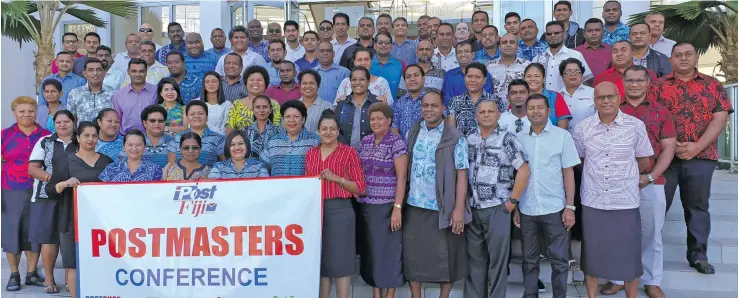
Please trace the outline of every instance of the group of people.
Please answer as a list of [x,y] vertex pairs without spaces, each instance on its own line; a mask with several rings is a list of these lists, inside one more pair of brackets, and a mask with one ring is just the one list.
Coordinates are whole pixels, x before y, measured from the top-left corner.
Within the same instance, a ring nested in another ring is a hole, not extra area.
[[[421,282],[440,283],[441,297],[448,297],[454,282],[464,281],[464,297],[505,297],[514,227],[520,228],[525,297],[536,297],[545,287],[539,277],[541,259],[551,260],[553,297],[566,297],[568,271],[580,266],[571,254],[571,238],[582,239],[582,262],[588,296],[611,295],[625,289],[627,297],[636,297],[639,281],[650,298],[662,297],[663,253],[661,230],[678,185],[687,223],[688,263],[701,273],[714,274],[706,254],[710,225],[709,202],[711,178],[717,159],[716,140],[733,108],[719,80],[697,71],[698,55],[693,45],[664,38],[664,15],[651,13],[643,24],[623,25],[621,3],[610,0],[604,4],[602,19],[592,17],[581,27],[571,20],[571,3],[561,0],[554,5],[554,18],[539,37],[537,23],[511,11],[505,17],[502,37],[485,11],[474,12],[470,25],[445,23],[438,17],[420,16],[416,40],[408,38],[408,20],[386,14],[359,19],[356,39],[348,36],[349,16],[341,12],[319,23],[318,31],[300,32],[296,21],[269,24],[266,39],[258,19],[230,30],[214,29],[211,34],[212,49],[205,50],[200,33],[185,33],[178,23],[168,24],[169,45],[155,45],[150,24],[126,36],[126,52],[115,54],[92,32],[83,37],[86,55],[79,55],[77,35],[64,33],[63,48],[51,65],[53,74],[42,80],[38,100],[23,95],[10,103],[17,122],[2,131],[2,246],[12,267],[6,290],[20,291],[19,255],[24,252],[29,266],[24,285],[43,286],[47,293],[59,293],[53,272],[57,256],[61,253],[69,292],[76,298],[76,263],[72,198],[73,188],[81,183],[248,178],[272,176],[318,176],[322,179],[323,219],[320,297],[329,297],[334,281],[337,297],[348,298],[357,253],[361,256],[360,277],[374,288],[374,297],[391,297],[408,280],[413,298],[421,298]],[[46,274],[42,279],[37,272],[39,256]],[[597,278],[610,280],[600,287]]]

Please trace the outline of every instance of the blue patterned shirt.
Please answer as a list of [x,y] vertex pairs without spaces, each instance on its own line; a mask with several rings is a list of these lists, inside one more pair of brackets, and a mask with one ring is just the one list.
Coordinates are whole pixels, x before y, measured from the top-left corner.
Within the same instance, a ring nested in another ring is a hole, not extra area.
[[625,40],[629,40],[630,28],[626,25],[624,23],[620,22],[616,28],[614,32],[610,32],[607,27],[603,25],[603,33],[602,42],[603,44],[612,45],[618,41]]
[[220,55],[215,54],[208,52],[203,52],[199,57],[193,57],[186,53],[185,54],[185,60],[186,70],[188,74],[192,74],[199,78],[199,79],[203,79],[205,74],[209,71],[214,71],[216,67]]
[[[215,48],[211,48],[205,51],[207,52],[216,55],[218,59],[222,56],[227,54],[231,52],[231,50],[232,49],[225,47],[220,51],[216,50]],[[217,59],[216,62],[217,64]]]
[[538,40],[531,46],[529,46],[522,41],[524,40],[519,40],[518,45],[518,49],[517,56],[526,60],[530,61],[537,55],[544,52],[548,49],[548,45],[546,41]]
[[446,111],[448,115],[454,115],[456,119],[456,126],[465,136],[472,132],[477,126],[476,114],[479,103],[485,100],[490,100],[497,103],[498,109],[500,112],[508,110],[507,105],[497,96],[482,90],[480,97],[475,104],[467,91],[462,94],[452,98],[449,103]]
[[185,105],[192,100],[200,97],[201,90],[203,85],[202,78],[197,76],[198,75],[193,74],[188,71],[185,75],[185,78],[179,85],[182,98]]
[[[168,157],[167,155],[169,151],[167,145],[172,139],[171,135],[164,133],[157,144],[153,144],[149,138],[147,134],[145,134],[145,147],[142,159],[147,162],[156,164],[160,170],[168,163]],[[122,151],[121,156],[125,157],[126,153]]]
[[[412,150],[413,154],[411,165],[410,187],[407,202],[409,205],[421,208],[433,210],[439,210],[436,197],[436,171],[435,152],[440,142],[444,126],[443,121],[438,127],[428,130],[424,120],[420,126],[419,134]],[[468,152],[468,147],[466,139],[462,137],[459,140],[454,149],[454,163],[456,169],[469,169]]]
[[418,98],[412,98],[409,93],[405,94],[404,96],[393,102],[392,107],[393,116],[392,127],[399,129],[401,137],[405,140],[408,132],[412,126],[422,119],[421,102],[426,92],[421,92]]
[[108,142],[101,139],[99,139],[96,145],[95,151],[101,154],[107,155],[109,157],[114,161],[120,160],[121,155],[123,151],[123,137],[120,135],[116,135],[116,139]]
[[[71,90],[85,85],[87,84],[87,80],[85,78],[71,72],[62,78],[57,72],[57,74],[53,74],[46,77],[40,82],[50,79],[55,79],[62,83],[62,94],[59,100],[62,105],[66,105],[68,96]],[[39,105],[48,105],[44,95],[44,90],[39,89],[39,94],[38,101]]]
[[305,55],[294,62],[296,70],[296,74],[299,74],[301,71],[306,70],[312,69],[318,66],[319,64],[319,59],[315,59],[311,62],[305,59]]
[[158,50],[156,51],[155,55],[155,59],[160,63],[166,66],[167,64],[166,58],[168,53],[173,50],[176,50],[184,54],[186,50],[185,42],[183,41],[181,45],[177,47],[170,43],[170,44],[163,46]]
[[246,178],[265,177],[269,177],[268,172],[263,162],[255,158],[248,158],[240,171],[236,169],[235,165],[231,159],[229,159],[215,163],[208,174],[208,179],[231,179]]
[[254,45],[253,42],[249,43],[249,51],[253,51],[261,55],[267,63],[271,63],[271,60],[268,55],[268,51],[269,41],[263,39],[258,45]]
[[271,166],[271,176],[300,176],[305,174],[305,157],[308,150],[320,144],[320,138],[317,134],[309,132],[303,128],[295,140],[291,140],[285,131],[282,131],[268,140],[266,146],[259,156],[263,161]]
[[[202,144],[201,148],[201,152],[198,158],[199,162],[207,166],[212,167],[218,160],[218,156],[224,155],[225,136],[206,128],[201,137]],[[182,157],[179,147],[182,134],[192,131],[188,129],[172,137],[167,144],[167,151],[177,154],[177,160],[181,159]]]
[[498,126],[491,134],[483,138],[478,127],[467,137],[468,146],[469,170],[468,176],[469,184],[469,201],[472,208],[481,209],[498,206],[511,198],[513,184],[515,180],[514,171],[524,165],[527,160],[523,147],[514,134],[502,129]]
[[496,53],[494,56],[490,56],[484,48],[476,52],[473,61],[475,62],[479,62],[485,65],[486,65],[492,60],[499,58],[501,55],[499,48],[497,48]]
[[142,160],[139,166],[133,174],[131,174],[126,160],[110,163],[98,177],[102,182],[136,182],[157,181],[161,180],[162,174],[162,167],[160,167],[156,164]]
[[250,149],[250,155],[253,157],[259,157],[259,155],[264,148],[267,141],[273,136],[281,132],[284,128],[280,126],[273,125],[271,121],[267,120],[268,122],[262,133],[260,133],[258,129],[258,125],[256,121],[250,126],[248,128],[247,133],[249,140],[251,148]]

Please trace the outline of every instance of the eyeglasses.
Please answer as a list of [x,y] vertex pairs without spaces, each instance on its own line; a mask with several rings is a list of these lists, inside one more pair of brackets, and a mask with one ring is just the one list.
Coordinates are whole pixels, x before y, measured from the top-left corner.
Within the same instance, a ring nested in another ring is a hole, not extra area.
[[547,35],[545,36],[550,36],[559,35],[564,32],[562,31],[556,31],[552,32],[548,32],[544,33]]
[[147,119],[147,122],[152,124],[157,123],[165,123],[165,120],[163,119]]
[[643,84],[647,82],[647,79],[625,79],[624,82],[626,84]]
[[199,146],[182,146],[181,149],[183,151],[197,151],[201,149],[201,147]]
[[523,125],[523,121],[521,119],[517,119],[515,122],[516,129],[516,133],[520,133],[518,132],[522,131]]
[[153,32],[153,29],[151,28],[141,28],[140,27],[139,32],[145,33],[143,32],[149,32],[147,33]]
[[331,27],[319,27],[319,31],[324,31],[322,32],[330,31],[334,28]]
[[271,34],[281,33],[282,32],[281,29],[269,29],[267,32]]
[[601,101],[614,101],[620,98],[620,95],[618,94],[611,94],[609,95],[603,95],[595,97],[596,100]]
[[567,70],[562,74],[569,76],[574,75],[578,75],[582,74],[581,70]]
[[389,41],[376,41],[375,43],[378,45],[389,45],[393,42]]

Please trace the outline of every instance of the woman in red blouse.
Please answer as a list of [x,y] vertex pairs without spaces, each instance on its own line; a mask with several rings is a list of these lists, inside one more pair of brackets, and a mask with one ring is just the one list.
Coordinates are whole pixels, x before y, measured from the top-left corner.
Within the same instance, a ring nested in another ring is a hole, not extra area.
[[366,188],[364,176],[358,155],[354,148],[338,142],[338,122],[333,110],[325,110],[318,122],[318,128],[321,139],[321,144],[312,148],[307,152],[305,161],[306,175],[318,175],[322,178],[323,216],[320,293],[320,298],[329,298],[331,289],[331,279],[336,278],[336,298],[349,298],[350,276],[355,273],[356,237],[356,217],[352,206],[351,199],[363,194]]

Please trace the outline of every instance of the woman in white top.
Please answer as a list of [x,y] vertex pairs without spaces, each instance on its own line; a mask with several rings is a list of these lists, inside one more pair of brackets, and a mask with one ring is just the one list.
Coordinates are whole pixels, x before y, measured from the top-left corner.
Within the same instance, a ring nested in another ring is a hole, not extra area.
[[[390,106],[393,102],[393,99],[388,81],[384,78],[373,75],[371,75],[369,83],[368,91],[375,96],[380,101],[388,103]],[[371,71],[372,58],[372,54],[368,49],[360,47],[356,49],[353,56],[354,64],[356,66],[361,66]],[[348,95],[352,93],[350,78],[346,78],[341,82],[336,95],[336,102],[344,100]]]
[[208,105],[208,118],[207,125],[209,129],[225,136],[225,127],[227,116],[231,108],[232,104],[231,102],[226,100],[222,86],[222,78],[216,71],[208,71],[203,78],[203,86],[200,97],[196,100],[202,100]]

